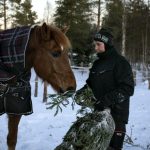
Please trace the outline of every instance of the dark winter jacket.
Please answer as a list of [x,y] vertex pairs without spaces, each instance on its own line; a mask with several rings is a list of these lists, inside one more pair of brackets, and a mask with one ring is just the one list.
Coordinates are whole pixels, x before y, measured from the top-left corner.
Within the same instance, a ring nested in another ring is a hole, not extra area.
[[98,54],[98,59],[94,62],[92,67],[90,70],[89,78],[87,79],[87,83],[91,88],[98,103],[97,104],[95,108],[97,110],[101,110],[102,108],[109,107],[111,108],[111,112],[115,122],[122,122],[126,123],[128,122],[129,110],[129,100],[130,96],[132,96],[134,92],[134,85],[133,76],[130,64],[127,61],[123,56],[119,55],[113,47],[109,49],[106,52]]

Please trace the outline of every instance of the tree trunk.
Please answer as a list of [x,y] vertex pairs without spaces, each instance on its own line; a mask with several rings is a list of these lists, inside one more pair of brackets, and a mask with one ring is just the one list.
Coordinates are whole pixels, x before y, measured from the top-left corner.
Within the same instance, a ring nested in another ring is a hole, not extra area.
[[122,55],[125,56],[126,54],[126,17],[125,4],[126,4],[125,0],[123,0],[123,10],[122,23]]
[[6,0],[4,0],[3,6],[4,8],[4,30],[8,29],[7,28],[7,24],[6,11]]
[[[148,66],[148,84],[149,86],[148,86],[148,89],[150,89],[150,70]],[[148,39],[147,35],[148,35],[148,28],[149,28],[149,24],[148,24],[148,18],[147,18],[147,30],[146,31],[147,31],[146,36],[147,38],[146,39]],[[149,10],[149,7],[150,7],[150,0],[148,0],[148,10]],[[148,44],[146,43],[148,48]],[[146,61],[149,61],[146,59]],[[149,63],[147,62],[147,64]],[[149,11],[148,11],[149,12]],[[147,42],[147,41],[146,41]]]
[[133,71],[134,84],[136,87],[136,70]]
[[101,29],[100,28],[100,23],[101,11],[101,0],[98,0],[98,9],[97,22],[97,30]]
[[53,150],[106,150],[108,147],[113,134],[114,133],[115,125],[109,110],[103,110],[105,111],[89,113],[85,115],[85,116],[78,119],[77,120],[71,127],[63,139],[63,142]]
[[150,89],[150,71],[148,71],[148,89]]

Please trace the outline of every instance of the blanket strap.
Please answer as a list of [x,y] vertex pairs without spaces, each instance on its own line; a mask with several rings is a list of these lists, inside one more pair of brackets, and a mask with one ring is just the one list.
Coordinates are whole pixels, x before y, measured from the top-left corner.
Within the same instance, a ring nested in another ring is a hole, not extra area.
[[0,81],[0,97],[3,97],[7,92],[12,91],[11,88],[11,86],[9,85],[15,84],[17,87],[20,83],[16,81],[20,81],[23,82],[25,86],[23,87],[28,87],[28,85],[29,87],[28,82],[24,81],[23,78],[28,72],[27,68],[26,70],[25,68],[24,71],[20,73],[18,72],[20,71],[17,72],[15,67],[8,67],[1,62],[0,65],[0,70],[2,70],[8,72],[13,75],[12,78],[11,78],[8,80],[4,81]]

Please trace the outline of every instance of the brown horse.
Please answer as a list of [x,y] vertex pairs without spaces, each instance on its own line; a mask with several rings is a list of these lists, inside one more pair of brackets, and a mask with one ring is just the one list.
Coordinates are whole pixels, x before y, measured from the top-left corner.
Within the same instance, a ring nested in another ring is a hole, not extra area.
[[[70,43],[68,39],[65,34],[65,33],[67,29],[66,28],[62,29],[57,28],[46,24],[45,22],[42,26],[36,26],[32,28],[30,34],[25,53],[25,65],[24,70],[28,71],[29,70],[33,67],[38,76],[43,80],[48,82],[58,93],[63,92],[70,90],[75,90],[76,86],[76,83],[75,78],[70,66],[67,51],[70,47]],[[22,115],[20,115],[8,113],[8,133],[7,140],[8,150],[15,150],[16,144],[17,143],[18,125],[20,121]],[[17,83],[17,78],[16,80],[13,76],[10,83],[13,84]],[[9,86],[9,82],[7,82],[6,86]],[[3,81],[3,86],[5,82],[6,81]],[[6,113],[8,112],[3,112]]]

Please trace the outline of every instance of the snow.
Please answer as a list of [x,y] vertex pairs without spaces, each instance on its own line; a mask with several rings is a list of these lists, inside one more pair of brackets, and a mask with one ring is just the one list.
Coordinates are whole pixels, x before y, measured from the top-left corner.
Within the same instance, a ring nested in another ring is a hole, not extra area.
[[[32,77],[31,79],[32,91],[33,106],[34,114],[27,116],[23,116],[19,125],[18,140],[16,150],[52,150],[61,143],[63,137],[69,128],[76,119],[76,114],[79,108],[76,104],[74,111],[70,105],[65,108],[63,108],[63,112],[54,117],[55,110],[46,109],[47,106],[42,102],[43,90],[43,83],[39,81],[39,94],[37,98],[34,97],[34,84],[35,74],[32,70]],[[123,150],[133,150],[150,149],[150,90],[148,90],[148,83],[138,80],[137,83],[134,96],[131,97],[130,110],[130,115],[129,122],[127,126],[127,133],[131,138],[135,146],[125,143]],[[6,142],[7,132],[7,116],[3,114],[0,118],[0,150],[7,150]],[[77,89],[81,88],[84,84],[88,76],[88,69],[82,70],[74,70],[75,75],[77,82]],[[49,85],[48,93],[52,93],[54,92]]]

